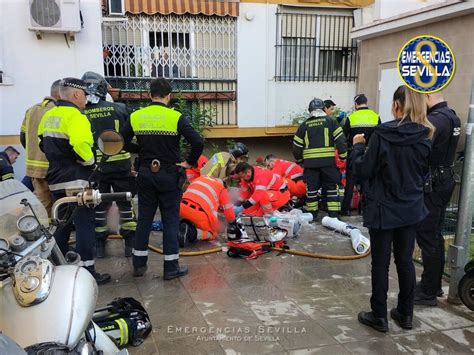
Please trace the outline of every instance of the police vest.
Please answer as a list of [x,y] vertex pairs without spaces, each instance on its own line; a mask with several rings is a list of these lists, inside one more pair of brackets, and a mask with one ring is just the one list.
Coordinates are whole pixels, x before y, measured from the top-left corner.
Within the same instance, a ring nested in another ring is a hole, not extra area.
[[348,140],[348,145],[352,147],[353,137],[358,134],[364,134],[368,144],[369,139],[375,128],[379,123],[380,119],[378,114],[372,110],[367,108],[363,108],[355,111],[348,116],[348,121],[350,126],[350,130],[346,133]]
[[49,162],[47,178],[49,187],[51,191],[56,191],[85,188],[88,184],[88,179],[91,173],[91,169],[95,162],[93,151],[93,138],[89,121],[76,106],[66,101],[58,100],[57,106],[46,112],[43,117],[39,126],[38,135],[40,139],[40,144]]
[[154,159],[158,159],[161,163],[174,164],[180,161],[179,151],[180,136],[178,130],[178,123],[182,114],[163,105],[151,104],[150,106],[143,108],[132,113],[130,117],[130,123],[133,131],[136,137],[139,148],[139,155],[140,163],[148,164]]

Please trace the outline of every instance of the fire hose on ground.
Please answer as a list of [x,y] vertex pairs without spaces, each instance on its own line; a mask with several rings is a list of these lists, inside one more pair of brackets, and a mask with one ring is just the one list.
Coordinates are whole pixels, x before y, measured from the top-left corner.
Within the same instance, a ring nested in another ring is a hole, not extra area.
[[[272,250],[281,253],[314,258],[330,260],[354,260],[361,259],[367,257],[370,253],[370,249],[365,252],[361,254],[353,255],[349,255],[343,256],[309,252],[297,250],[278,248],[273,247]],[[180,252],[180,256],[186,257],[197,256],[221,252],[223,251],[223,247],[217,247],[204,250],[196,251],[188,251]],[[149,244],[148,247],[153,252],[163,255],[163,250],[156,246]],[[107,239],[118,240],[124,239],[119,235],[110,235]],[[69,244],[75,243],[75,241],[70,241]]]

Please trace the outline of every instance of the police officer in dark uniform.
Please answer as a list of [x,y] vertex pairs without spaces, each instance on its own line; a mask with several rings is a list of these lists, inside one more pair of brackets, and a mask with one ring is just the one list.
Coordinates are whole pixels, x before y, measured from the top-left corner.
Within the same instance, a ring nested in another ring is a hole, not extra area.
[[[89,86],[88,103],[85,108],[84,113],[90,121],[94,139],[94,146],[97,160],[102,159],[102,154],[97,145],[98,138],[103,131],[108,130],[121,131],[129,120],[130,112],[124,104],[105,101],[108,90],[108,82],[100,75],[93,72],[86,72],[82,78]],[[118,154],[108,158],[99,168],[99,189],[101,193],[118,192],[135,192],[135,178],[131,173],[131,158],[130,153],[123,150]],[[132,257],[133,240],[137,224],[130,200],[117,202],[116,203],[120,212],[120,231],[125,243],[125,257]],[[96,257],[101,258],[105,256],[105,245],[108,231],[107,224],[107,213],[112,203],[102,203],[96,210]]]
[[347,155],[346,141],[342,129],[335,120],[327,116],[324,110],[324,102],[320,99],[314,98],[309,105],[309,111],[311,115],[308,119],[299,126],[293,141],[293,154],[297,162],[303,162],[304,170],[304,180],[307,186],[307,196],[304,208],[305,211],[312,213],[314,221],[318,213],[318,206],[317,193],[320,188],[327,193],[327,197],[328,213],[330,217],[337,217],[340,209],[340,204],[338,194],[338,184],[340,180],[340,174],[336,166],[335,159],[335,149],[337,148],[340,159],[344,160]]
[[[126,149],[130,149],[129,143],[135,135],[138,145],[139,167],[137,179],[138,205],[138,223],[135,238],[133,253],[134,276],[143,276],[146,271],[149,235],[157,207],[159,207],[163,224],[164,275],[165,281],[188,274],[188,268],[179,265],[179,246],[178,241],[179,219],[179,206],[182,195],[181,187],[185,180],[185,174],[182,168],[189,168],[196,165],[197,161],[203,150],[203,139],[192,127],[187,119],[178,112],[168,107],[172,90],[168,81],[162,77],[150,82],[150,92],[152,103],[148,106],[132,113],[129,123],[125,127],[122,133],[126,143]],[[185,161],[180,163],[180,139],[182,135],[190,145],[190,151]]]
[[8,146],[4,151],[0,152],[0,181],[4,181],[10,179],[14,179],[14,170],[12,165],[14,164],[20,154],[14,147]]
[[460,137],[461,123],[455,112],[449,108],[441,93],[426,94],[426,99],[428,107],[428,119],[436,128],[432,146],[432,151],[429,158],[429,162],[431,179],[425,185],[425,194],[424,198],[425,204],[429,211],[429,215],[418,225],[416,240],[422,252],[423,270],[421,281],[417,286],[415,292],[415,304],[437,306],[437,296],[442,296],[441,281],[444,270],[445,258],[444,239],[442,235],[442,230],[446,209],[451,197],[455,184],[453,166],[457,145]]
[[344,124],[343,130],[348,142],[348,151],[349,153],[346,166],[346,183],[343,202],[341,208],[341,215],[350,215],[352,198],[354,186],[356,182],[353,171],[352,164],[351,153],[353,149],[353,144],[352,144],[354,136],[358,134],[363,134],[367,142],[370,140],[370,137],[377,125],[381,123],[379,116],[376,112],[368,108],[368,98],[363,94],[359,94],[354,97],[354,103],[355,111],[349,115]]
[[[87,85],[83,80],[72,78],[64,78],[60,83],[60,95],[61,99],[56,102],[56,106],[47,111],[43,116],[38,128],[38,133],[40,149],[44,152],[49,164],[48,171],[46,176],[50,190],[56,199],[79,192],[88,187],[90,178],[95,164],[95,159],[93,151],[93,138],[90,124],[87,118],[82,112],[86,105]],[[98,274],[95,269],[95,243],[94,226],[95,210],[86,206],[77,206],[72,217],[76,231],[76,250],[81,257],[81,263],[94,277],[99,285],[111,280],[110,274]],[[67,253],[69,236],[72,230],[72,223],[56,230],[55,237],[59,247],[63,253]],[[66,208],[60,212],[60,218],[65,218]]]

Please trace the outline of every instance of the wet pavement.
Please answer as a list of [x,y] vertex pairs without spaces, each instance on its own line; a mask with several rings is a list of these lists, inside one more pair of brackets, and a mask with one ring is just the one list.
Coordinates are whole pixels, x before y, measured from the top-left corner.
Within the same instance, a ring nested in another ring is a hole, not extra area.
[[[358,323],[356,314],[361,310],[369,310],[370,284],[370,257],[352,261],[340,261],[317,259],[272,252],[251,260],[229,258],[225,252],[199,256],[181,258],[181,263],[189,266],[190,274],[180,279],[164,282],[162,256],[151,252],[146,276],[133,279],[131,261],[123,257],[122,241],[112,240],[107,245],[107,258],[98,260],[97,271],[111,273],[113,281],[99,288],[99,305],[104,305],[117,297],[134,297],[142,303],[149,313],[153,326],[153,332],[141,346],[129,349],[131,354],[258,354],[267,353],[290,354],[387,354],[404,353],[427,354],[474,354],[474,313],[463,306],[447,304],[446,297],[440,298],[439,307],[415,307],[414,329],[402,330],[391,320],[389,333],[382,334]],[[290,249],[337,255],[353,255],[350,239],[326,229],[319,223],[304,226],[298,238],[289,241]],[[396,306],[398,286],[393,262],[390,271],[389,308]],[[203,250],[226,243],[222,240],[211,243],[201,242],[185,251]],[[160,246],[161,232],[153,232],[150,243]],[[360,217],[350,217],[343,220],[360,226]],[[447,284],[444,289],[447,295]]]

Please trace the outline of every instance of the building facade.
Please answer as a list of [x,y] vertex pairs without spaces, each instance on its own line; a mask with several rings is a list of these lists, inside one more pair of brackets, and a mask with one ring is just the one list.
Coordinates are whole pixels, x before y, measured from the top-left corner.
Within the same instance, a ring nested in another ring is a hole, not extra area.
[[[103,24],[104,70],[109,81],[122,91],[116,97],[131,103],[145,99],[147,82],[158,75],[172,79],[174,90],[190,101],[200,101],[201,106],[215,109],[215,119],[211,128],[204,132],[210,138],[269,137],[294,134],[293,121],[305,113],[309,100],[314,97],[331,98],[343,109],[351,109],[358,73],[358,49],[356,41],[350,39],[350,31],[353,26],[353,10],[372,1],[322,1],[300,0],[274,1],[167,1],[109,0],[104,3],[105,13]],[[111,7],[115,2],[121,11],[114,11]]]
[[[26,110],[31,106],[39,102],[48,95],[52,82],[60,78],[73,76],[80,77],[86,71],[102,72],[103,68],[102,58],[101,27],[102,14],[100,0],[84,0],[80,2],[80,7],[83,23],[79,31],[73,37],[62,33],[43,33],[40,40],[34,32],[29,30],[32,14],[29,0],[0,1],[0,70],[1,74],[0,87],[0,150],[9,145],[13,145],[22,153],[14,166],[16,177],[20,179],[24,176],[25,168],[25,156],[23,149],[19,143],[19,135],[23,118]],[[65,25],[67,19],[63,18],[58,22]],[[76,17],[81,17],[78,11]]]
[[[377,0],[374,4],[356,11],[355,15],[356,25],[352,32],[352,37],[360,42],[360,65],[358,85],[358,91],[366,93],[369,98],[374,98],[373,105],[380,114],[382,121],[392,120],[391,105],[393,92],[402,82],[398,75],[396,63],[399,51],[406,42],[416,36],[427,34],[439,37],[445,41],[453,51],[456,61],[456,69],[453,79],[443,91],[444,97],[460,117],[464,127],[466,122],[470,97],[471,84],[474,77],[474,43],[471,38],[474,33],[474,1],[441,1],[437,0],[423,1],[416,1],[400,0],[395,3],[389,0]],[[464,142],[460,142],[460,151]]]
[[[50,84],[56,79],[68,76],[80,77],[86,70],[104,74],[114,88],[114,97],[135,107],[142,105],[148,100],[147,87],[152,78],[163,76],[171,79],[175,93],[194,107],[198,105],[214,113],[212,126],[203,133],[216,144],[224,146],[228,139],[240,139],[249,145],[253,156],[271,152],[289,158],[291,154],[291,137],[295,130],[294,121],[306,114],[308,102],[314,97],[331,98],[344,110],[350,110],[357,85],[359,48],[357,42],[349,36],[354,23],[353,10],[371,4],[374,0],[222,0],[71,0],[66,3],[78,3],[82,25],[73,38],[67,34],[45,32],[39,40],[35,33],[28,30],[31,13],[32,1],[41,7],[42,0],[20,0],[16,1],[0,1],[0,14],[4,20],[0,24],[0,70],[2,78],[0,85],[0,148],[11,144],[19,148],[19,131],[25,110],[48,94]],[[23,153],[15,168],[19,179],[24,175]]]

